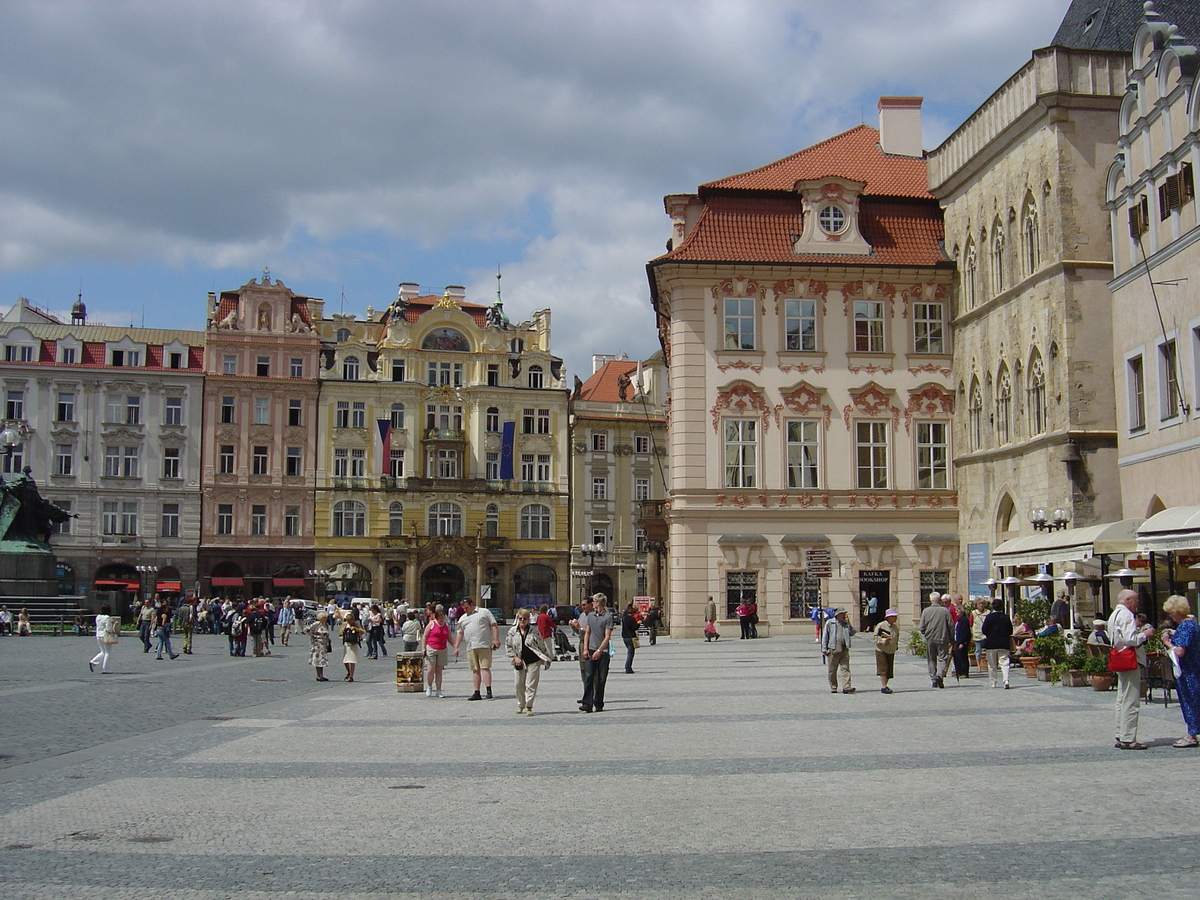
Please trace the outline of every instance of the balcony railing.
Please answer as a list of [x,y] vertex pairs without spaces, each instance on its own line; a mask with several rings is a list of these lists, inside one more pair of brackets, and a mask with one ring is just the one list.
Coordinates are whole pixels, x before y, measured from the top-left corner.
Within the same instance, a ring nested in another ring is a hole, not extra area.
[[427,428],[423,434],[423,440],[465,441],[466,437],[465,431],[460,429],[447,429]]

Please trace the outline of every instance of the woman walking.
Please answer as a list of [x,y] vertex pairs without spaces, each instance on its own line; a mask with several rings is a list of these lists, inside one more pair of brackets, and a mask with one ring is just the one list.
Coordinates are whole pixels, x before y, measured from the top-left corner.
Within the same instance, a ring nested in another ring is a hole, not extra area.
[[378,604],[373,604],[370,609],[367,620],[367,625],[369,637],[369,646],[374,650],[368,657],[376,660],[381,652],[386,658],[387,652],[384,631],[384,615]]
[[876,627],[874,637],[877,674],[881,681],[881,694],[892,694],[893,690],[889,686],[889,682],[894,676],[895,655],[899,647],[900,629],[897,623],[898,611],[892,607],[885,612],[883,621]]
[[622,615],[621,623],[622,639],[627,651],[624,672],[628,674],[634,674],[633,663],[635,653],[638,648],[638,629],[639,625],[637,609],[634,603],[630,602]]
[[341,638],[344,646],[343,663],[346,670],[345,682],[353,682],[355,669],[360,660],[359,649],[365,630],[359,620],[357,610],[352,607],[348,613],[341,630]]
[[112,651],[118,642],[121,623],[119,617],[111,616],[111,606],[103,604],[95,620],[95,634],[99,647],[99,652],[89,662],[89,669],[94,672],[97,662],[101,665],[101,674],[111,674],[109,663]]
[[1177,627],[1169,634],[1164,636],[1164,644],[1173,655],[1178,666],[1177,692],[1187,734],[1172,745],[1177,748],[1194,748],[1200,745],[1200,642],[1200,629],[1195,618],[1190,616],[1190,608],[1187,598],[1174,594],[1165,603],[1164,610]]
[[405,620],[401,627],[400,632],[403,643],[403,651],[407,653],[415,652],[419,646],[421,638],[421,627],[416,610],[408,610]]
[[442,688],[442,677],[444,668],[448,661],[448,645],[450,637],[450,626],[446,619],[444,607],[439,604],[435,608],[422,636],[422,643],[426,664],[426,697],[444,698]]
[[310,653],[309,664],[315,668],[316,680],[322,682],[330,680],[323,674],[328,661],[328,654],[331,649],[330,631],[328,625],[328,614],[324,611],[320,611],[314,621],[303,629],[310,636]]
[[165,602],[157,609],[155,623],[155,633],[158,639],[156,651],[156,660],[162,660],[164,649],[172,660],[176,659],[179,654],[174,653],[170,642],[171,626],[171,614],[168,606]]
[[514,667],[517,714],[533,715],[533,707],[543,665],[548,668],[554,657],[552,645],[531,623],[530,609],[522,608],[517,611],[515,623],[506,636],[506,652]]
[[952,656],[956,681],[965,677],[970,678],[970,666],[969,651],[972,638],[972,632],[969,613],[957,604],[954,608],[958,610],[958,616],[954,623]]

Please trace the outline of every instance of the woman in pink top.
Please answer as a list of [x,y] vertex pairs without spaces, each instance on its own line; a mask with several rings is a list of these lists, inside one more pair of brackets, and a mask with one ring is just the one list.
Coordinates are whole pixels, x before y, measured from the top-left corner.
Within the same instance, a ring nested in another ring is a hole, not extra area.
[[448,661],[448,644],[451,632],[450,626],[446,619],[444,607],[440,604],[435,607],[433,614],[423,633],[421,642],[426,662],[425,680],[426,684],[425,693],[427,697],[445,697],[442,688],[442,676],[444,667]]

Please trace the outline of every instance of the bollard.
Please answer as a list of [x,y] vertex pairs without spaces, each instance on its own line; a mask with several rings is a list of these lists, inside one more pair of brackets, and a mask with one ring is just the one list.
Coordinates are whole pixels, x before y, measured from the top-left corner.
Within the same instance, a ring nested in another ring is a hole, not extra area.
[[424,672],[423,667],[423,654],[419,651],[401,652],[396,654],[396,683],[398,692],[414,693],[423,691]]

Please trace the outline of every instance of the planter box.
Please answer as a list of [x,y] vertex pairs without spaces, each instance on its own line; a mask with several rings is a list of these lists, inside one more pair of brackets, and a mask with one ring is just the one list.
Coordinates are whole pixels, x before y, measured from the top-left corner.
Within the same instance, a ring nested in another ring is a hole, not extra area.
[[1046,682],[1050,682],[1050,678],[1051,666],[1038,664],[1036,667],[1036,677],[1039,681]]
[[1069,670],[1063,674],[1061,682],[1064,687],[1085,687],[1089,685],[1089,676],[1080,670]]
[[1037,678],[1037,669],[1038,657],[1020,657],[1020,661],[1025,671],[1026,676],[1032,678]]

